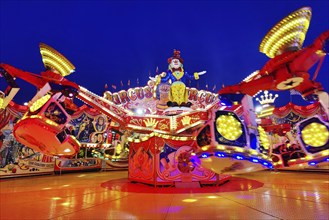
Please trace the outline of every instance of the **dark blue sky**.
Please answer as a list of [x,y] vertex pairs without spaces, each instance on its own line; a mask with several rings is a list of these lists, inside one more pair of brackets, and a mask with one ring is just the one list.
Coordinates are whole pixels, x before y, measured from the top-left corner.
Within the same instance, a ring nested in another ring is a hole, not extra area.
[[[43,42],[55,48],[67,57],[76,67],[76,72],[67,78],[101,95],[105,83],[116,84],[120,89],[120,80],[124,82],[126,90],[126,83],[130,78],[132,86],[136,86],[136,79],[139,78],[140,85],[144,85],[148,81],[149,71],[153,76],[157,65],[162,72],[167,69],[167,58],[171,56],[174,48],[180,50],[184,61],[185,70],[191,73],[198,71],[207,70],[207,74],[202,76],[199,84],[202,89],[207,83],[211,90],[216,83],[217,89],[224,85],[236,84],[252,72],[261,68],[268,60],[267,56],[258,51],[260,42],[271,27],[288,14],[304,6],[311,6],[313,13],[311,23],[304,45],[311,44],[318,35],[329,28],[329,0],[323,0],[296,0],[224,1],[71,1],[58,0],[42,1],[28,1],[0,0],[0,62],[9,64],[27,71],[38,73],[44,70],[38,45]],[[36,91],[33,87],[19,81],[23,88],[15,99],[17,103],[22,103]],[[327,92],[329,89],[328,56],[318,77]],[[282,95],[277,105],[285,105],[290,99]]]

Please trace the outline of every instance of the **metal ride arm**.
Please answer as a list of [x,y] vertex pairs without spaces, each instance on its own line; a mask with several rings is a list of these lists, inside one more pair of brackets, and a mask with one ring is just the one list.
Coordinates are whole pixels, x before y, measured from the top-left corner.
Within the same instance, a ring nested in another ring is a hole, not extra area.
[[[48,71],[41,73],[43,75],[38,75],[30,72],[24,71],[7,64],[0,64],[1,73],[6,79],[12,79],[13,83],[15,78],[19,78],[37,87],[39,90],[45,87],[46,84],[50,83],[52,88],[63,93],[68,93],[64,95],[73,98],[73,93],[84,102],[94,107],[98,110],[117,121],[122,125],[124,124],[124,117],[127,113],[127,111],[117,106],[113,103],[91,92],[84,88],[79,86],[75,83],[68,80],[58,74],[48,70]],[[15,87],[19,88],[18,87],[15,82]],[[72,96],[68,95],[72,92]]]
[[[13,86],[13,82],[18,88],[14,80],[15,78],[19,78],[37,87],[39,91],[36,96],[32,100],[30,104],[36,101],[42,96],[44,88],[49,88],[45,89],[46,93],[51,92],[53,96],[57,91],[62,93],[67,97],[71,98],[76,97],[80,99],[87,104],[93,107],[114,120],[114,121],[119,123],[123,127],[128,127],[128,122],[125,120],[131,121],[143,121],[143,117],[133,120],[135,117],[128,111],[124,109],[112,102],[91,92],[85,88],[77,85],[77,84],[66,79],[58,74],[51,71],[47,71],[42,73],[42,75],[38,75],[30,72],[24,71],[7,64],[0,64],[1,73],[5,78],[7,82]],[[8,104],[14,95],[10,95],[10,100],[8,100],[9,96],[6,97],[3,102],[1,107],[5,108],[4,107],[5,102]],[[139,124],[142,131],[148,126],[143,122]],[[69,107],[74,113],[74,108],[70,108],[70,106],[65,106]],[[65,99],[65,103],[63,104],[68,104],[66,101],[69,99]],[[46,85],[50,84],[50,86]]]
[[117,106],[115,103],[111,102],[108,100],[95,94],[83,87],[79,86],[79,88],[77,98],[78,98],[87,104],[88,104],[101,112],[111,118],[122,126],[125,124],[125,117],[128,113],[128,111],[122,108]]
[[48,83],[55,85],[60,85],[63,90],[65,90],[65,88],[71,88],[77,90],[79,89],[79,86],[75,83],[68,80],[60,76],[60,75],[49,70],[43,72],[39,75],[25,71],[19,69],[7,64],[0,64],[0,68],[4,73],[1,74],[8,74],[15,79],[15,78],[19,78],[35,86],[39,89],[42,88]]
[[329,29],[320,35],[314,42],[313,44],[301,50],[294,52],[287,52],[277,56],[267,62],[265,66],[260,70],[258,74],[252,77],[252,79],[246,82],[244,81],[236,85],[228,86],[219,91],[219,95],[228,94],[247,94],[251,96],[255,95],[259,90],[288,90],[293,88],[301,93],[304,98],[319,91],[323,90],[321,83],[311,80],[308,71],[312,67],[322,59],[328,51],[325,51],[326,42],[329,40]]
[[[72,98],[75,96],[80,99],[87,104],[93,107],[114,120],[120,124],[120,126],[124,127],[128,126],[126,120],[127,116],[130,112],[124,109],[112,102],[91,92],[85,88],[77,85],[77,84],[66,79],[58,74],[48,70],[49,71],[44,72],[39,75],[30,72],[24,71],[7,64],[0,64],[0,68],[2,71],[1,75],[3,75],[6,79],[9,78],[16,84],[14,81],[15,78],[19,78],[35,86],[40,90],[43,90],[43,88],[48,87],[47,84],[49,84],[53,94],[59,92],[63,93],[67,97]],[[7,101],[8,97],[5,101],[9,103],[9,102],[13,97]],[[39,98],[35,98],[33,100],[35,101]]]
[[2,69],[0,69],[0,76],[4,77],[8,84],[8,87],[6,88],[4,94],[1,90],[0,93],[0,110],[3,109],[7,108],[6,107],[9,103],[15,96],[19,90],[20,89],[16,83],[13,77],[4,70]]
[[22,79],[27,82],[39,88],[43,87],[47,82],[47,81],[42,78],[42,76],[32,73],[25,71],[23,71],[10,65],[6,64],[0,64],[0,68],[9,75],[14,78],[18,78]]
[[186,113],[182,115],[168,116],[164,115],[137,115],[130,111],[123,108],[108,100],[93,93],[85,88],[80,86],[77,98],[101,112],[120,124],[121,128],[137,130],[147,133],[155,132],[161,134],[177,134],[183,132],[191,127],[196,126],[203,123],[209,119],[209,113],[214,106],[212,106],[207,109],[203,111],[197,112],[192,112]]

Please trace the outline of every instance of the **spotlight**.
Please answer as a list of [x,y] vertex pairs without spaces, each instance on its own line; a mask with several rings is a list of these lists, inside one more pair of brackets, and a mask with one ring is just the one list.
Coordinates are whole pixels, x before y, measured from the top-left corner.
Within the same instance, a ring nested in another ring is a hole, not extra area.
[[67,153],[70,152],[72,151],[68,148],[63,151]]
[[76,97],[78,94],[78,90],[76,88],[67,86],[63,86],[62,88],[58,87],[60,88],[56,88],[59,86],[53,86],[52,84],[52,89],[57,90],[55,89],[59,89],[61,90],[63,95],[70,98]]
[[308,164],[312,166],[314,166],[318,163],[314,162],[309,162]]
[[135,113],[138,115],[144,115],[145,111],[145,109],[140,108],[136,108],[138,109],[135,109]]
[[232,101],[230,101],[230,100],[225,98],[221,98],[220,101],[221,106],[225,106],[230,107],[233,105]]
[[242,156],[237,155],[237,156],[234,157],[239,160],[243,160],[245,158]]
[[258,163],[260,161],[258,159],[252,158],[252,160],[251,161],[255,163]]
[[225,154],[221,153],[216,153],[215,155],[218,157],[225,157]]
[[200,156],[203,158],[207,158],[208,156],[208,154],[205,154],[205,153]]
[[255,109],[256,112],[259,113],[262,111],[262,106],[256,106]]

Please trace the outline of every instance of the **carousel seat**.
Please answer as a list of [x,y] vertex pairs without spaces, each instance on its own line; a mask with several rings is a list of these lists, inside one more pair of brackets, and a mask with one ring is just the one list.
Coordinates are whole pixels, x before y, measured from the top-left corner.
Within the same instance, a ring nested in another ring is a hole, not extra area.
[[16,123],[14,127],[14,134],[16,139],[21,143],[35,150],[48,155],[68,156],[75,155],[79,151],[80,145],[79,141],[75,139],[75,137],[66,132],[66,125],[70,120],[70,116],[59,102],[55,98],[51,98],[44,104],[39,102],[40,106],[36,107],[33,103],[28,112],[23,116],[21,120]]

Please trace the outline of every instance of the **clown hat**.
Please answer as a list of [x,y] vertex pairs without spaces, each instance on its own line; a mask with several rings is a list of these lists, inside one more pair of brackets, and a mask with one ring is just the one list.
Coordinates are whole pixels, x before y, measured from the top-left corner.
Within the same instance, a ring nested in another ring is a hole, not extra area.
[[179,51],[175,49],[174,50],[173,57],[168,58],[168,63],[172,63],[170,62],[174,59],[178,59],[182,64],[184,61],[180,56],[180,51]]

